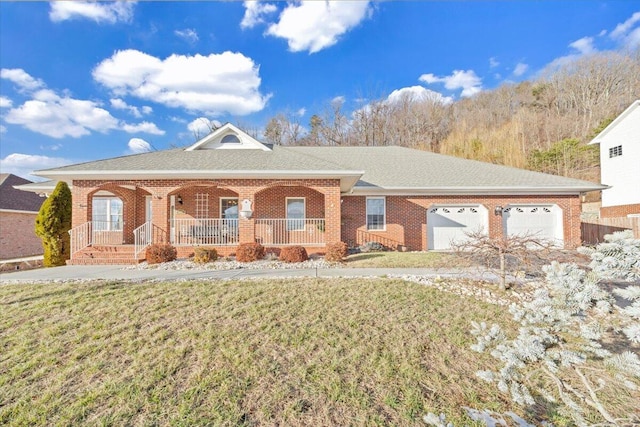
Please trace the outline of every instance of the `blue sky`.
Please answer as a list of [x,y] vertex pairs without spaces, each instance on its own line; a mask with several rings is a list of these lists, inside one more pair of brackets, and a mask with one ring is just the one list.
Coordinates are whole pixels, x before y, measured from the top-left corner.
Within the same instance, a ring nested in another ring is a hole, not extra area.
[[0,1],[0,170],[27,177],[32,170],[192,143],[207,121],[232,122],[261,131],[270,117],[282,112],[307,125],[312,114],[321,113],[332,100],[342,100],[345,112],[360,108],[367,99],[391,97],[407,92],[416,95],[458,99],[511,82],[531,79],[550,64],[565,62],[596,51],[632,49],[640,46],[640,2],[636,1],[466,1],[384,2],[350,1],[270,2],[10,2]]

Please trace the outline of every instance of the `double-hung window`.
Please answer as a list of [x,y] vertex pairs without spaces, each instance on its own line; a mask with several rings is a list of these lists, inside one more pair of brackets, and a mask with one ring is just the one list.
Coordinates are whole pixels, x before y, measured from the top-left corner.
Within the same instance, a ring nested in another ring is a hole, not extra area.
[[220,218],[225,219],[238,219],[238,198],[220,198]]
[[386,218],[385,211],[386,213],[385,198],[383,197],[367,197],[366,202],[366,224],[367,230],[385,230],[386,224]]
[[122,200],[116,197],[94,197],[92,204],[92,215],[93,229],[96,231],[122,231],[123,227],[123,204]]
[[305,226],[305,198],[286,198],[286,206],[287,230],[289,231],[304,230]]

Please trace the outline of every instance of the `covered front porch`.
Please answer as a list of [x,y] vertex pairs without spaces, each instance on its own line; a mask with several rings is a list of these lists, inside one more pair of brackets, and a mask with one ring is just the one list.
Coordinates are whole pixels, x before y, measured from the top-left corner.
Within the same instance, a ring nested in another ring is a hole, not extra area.
[[74,200],[74,227],[71,231],[71,263],[86,263],[90,258],[99,264],[101,260],[112,258],[117,261],[128,259],[137,263],[145,258],[146,247],[154,243],[170,243],[177,248],[179,257],[189,256],[197,246],[215,247],[221,255],[232,255],[240,243],[257,242],[268,248],[274,248],[295,245],[303,246],[312,252],[323,252],[326,244],[340,240],[340,188],[329,185],[324,187],[308,182],[267,182],[253,181],[244,186],[216,181],[184,183],[162,193],[152,186],[135,183],[105,183],[81,194],[81,201]]

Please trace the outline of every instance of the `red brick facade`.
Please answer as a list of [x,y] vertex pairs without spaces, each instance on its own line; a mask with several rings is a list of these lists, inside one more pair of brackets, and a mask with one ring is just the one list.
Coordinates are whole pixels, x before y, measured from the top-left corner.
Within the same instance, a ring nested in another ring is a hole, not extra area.
[[630,214],[640,214],[640,204],[632,204],[628,205],[624,205],[608,207],[600,207],[600,217],[603,218],[626,217]]
[[366,231],[366,196],[343,196],[342,211],[342,240],[352,244],[360,244],[366,241],[378,241],[383,244],[393,247],[399,245],[405,246],[409,250],[424,250],[428,249],[426,220],[428,208],[433,205],[450,204],[480,204],[486,207],[489,212],[489,235],[494,236],[501,236],[503,232],[502,223],[502,217],[493,214],[496,206],[506,206],[510,204],[525,204],[548,203],[556,204],[563,210],[563,219],[564,243],[566,248],[575,248],[581,244],[580,218],[581,208],[579,196],[570,196],[436,196],[386,196],[386,227],[384,231]]
[[0,259],[8,259],[40,255],[44,254],[41,240],[35,233],[35,220],[38,213],[34,213],[2,211],[0,215]]
[[[123,244],[133,244],[133,230],[145,223],[145,201],[147,196],[151,196],[153,233],[155,242],[169,242],[170,196],[179,196],[183,203],[176,206],[176,218],[189,218],[194,216],[196,193],[208,194],[209,206],[207,215],[211,218],[220,218],[219,201],[221,197],[236,197],[241,201],[247,199],[251,202],[254,213],[251,219],[238,221],[239,243],[255,241],[255,227],[256,219],[267,218],[285,218],[287,197],[305,197],[306,213],[307,218],[325,218],[324,233],[324,242],[340,242],[340,184],[338,179],[278,180],[268,179],[222,179],[220,180],[151,180],[129,181],[75,180],[72,188],[73,200],[73,228],[92,220],[92,200],[94,195],[100,191],[106,191],[114,194],[123,201]],[[227,254],[235,250],[235,246],[220,248],[221,255]],[[189,254],[194,249],[180,247],[179,256]],[[317,247],[310,251],[319,251]]]
[[[386,227],[384,231],[366,231],[366,196],[340,195],[340,181],[335,179],[277,180],[269,179],[222,179],[218,180],[156,180],[122,181],[80,180],[73,181],[73,228],[92,220],[92,199],[98,192],[105,191],[114,194],[123,201],[123,223],[122,244],[133,244],[133,230],[146,222],[146,198],[151,197],[151,215],[154,242],[170,242],[170,201],[172,196],[183,204],[176,203],[176,218],[194,218],[196,210],[196,194],[207,195],[206,217],[211,218],[220,218],[220,198],[236,198],[240,201],[247,199],[252,203],[253,215],[251,219],[238,220],[239,243],[256,241],[256,222],[262,219],[277,219],[286,218],[286,198],[304,198],[306,219],[325,219],[322,231],[325,243],[341,241],[353,244],[368,240],[376,240],[388,246],[403,246],[410,250],[425,250],[429,247],[427,240],[427,209],[434,204],[482,204],[489,212],[489,232],[493,237],[502,235],[502,218],[493,214],[495,207],[519,204],[554,203],[562,209],[565,247],[572,248],[580,245],[580,198],[576,196],[386,196]],[[227,255],[235,251],[235,244],[218,248],[221,255]],[[179,257],[190,255],[194,248],[179,246]],[[324,246],[307,247],[309,252],[323,252]]]

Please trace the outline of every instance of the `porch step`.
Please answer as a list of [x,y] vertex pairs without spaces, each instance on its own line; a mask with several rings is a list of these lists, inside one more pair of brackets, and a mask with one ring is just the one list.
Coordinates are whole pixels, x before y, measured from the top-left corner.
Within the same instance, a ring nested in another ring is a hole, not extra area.
[[106,245],[102,246],[90,246],[74,254],[72,259],[67,261],[67,265],[105,265],[122,264],[126,265],[133,264],[137,264],[144,261],[144,254],[142,258],[136,258],[134,245],[121,245],[109,246]]

